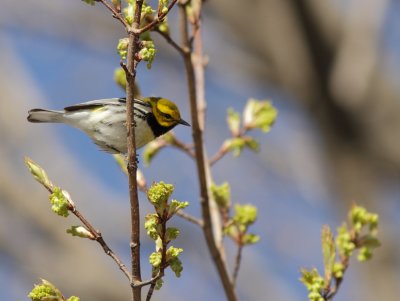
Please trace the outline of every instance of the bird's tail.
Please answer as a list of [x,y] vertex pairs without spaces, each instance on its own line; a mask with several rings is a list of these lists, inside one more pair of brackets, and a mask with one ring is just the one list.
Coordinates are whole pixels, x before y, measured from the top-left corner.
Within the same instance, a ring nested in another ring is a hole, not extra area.
[[28,112],[28,115],[27,119],[29,122],[40,123],[56,123],[63,122],[64,117],[63,114],[65,112],[40,109],[33,109]]

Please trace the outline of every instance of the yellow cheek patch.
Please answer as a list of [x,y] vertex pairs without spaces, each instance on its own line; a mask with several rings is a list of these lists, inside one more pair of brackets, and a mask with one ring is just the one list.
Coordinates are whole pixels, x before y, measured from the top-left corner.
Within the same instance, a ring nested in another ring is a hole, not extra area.
[[91,110],[93,111],[91,112],[100,112],[105,110],[107,108],[104,106],[100,106]]

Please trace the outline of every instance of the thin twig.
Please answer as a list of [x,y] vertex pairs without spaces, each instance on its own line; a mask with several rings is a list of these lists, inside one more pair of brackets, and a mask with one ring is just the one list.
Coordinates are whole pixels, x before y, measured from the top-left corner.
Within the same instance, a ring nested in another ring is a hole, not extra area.
[[183,53],[185,50],[174,41],[170,35],[170,34],[163,32],[157,27],[156,27],[152,30],[154,31],[161,35],[170,45],[180,53]]
[[210,166],[212,166],[226,155],[229,151],[229,149],[223,144],[217,152],[209,161]]
[[201,227],[205,226],[204,225],[204,224],[203,220],[202,220],[187,213],[181,210],[180,210],[175,214],[186,220]]
[[121,13],[116,10],[108,1],[104,0],[95,0],[99,2],[100,2],[109,10],[110,10],[114,18],[115,18],[121,22],[124,26],[126,28],[130,27],[129,26],[125,19],[121,14]]
[[237,280],[238,274],[240,268],[241,260],[242,256],[243,244],[239,244],[238,247],[236,256],[234,269],[232,279],[232,283],[233,287],[236,287]]
[[[192,122],[192,127],[196,158],[197,168],[200,185],[200,197],[204,224],[203,231],[210,253],[214,261],[228,300],[232,301],[237,300],[237,296],[230,279],[225,262],[223,259],[214,239],[213,228],[210,212],[210,198],[209,198],[206,168],[207,170],[204,150],[203,133],[199,120],[196,87],[196,82],[191,53],[184,53],[183,56],[187,78]],[[191,48],[188,31],[188,19],[185,5],[180,5],[180,24],[183,48],[189,49]]]

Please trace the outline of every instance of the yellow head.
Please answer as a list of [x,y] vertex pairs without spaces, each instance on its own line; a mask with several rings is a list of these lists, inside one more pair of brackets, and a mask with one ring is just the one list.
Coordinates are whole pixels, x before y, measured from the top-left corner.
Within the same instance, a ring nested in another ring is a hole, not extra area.
[[157,121],[161,126],[165,127],[169,127],[174,126],[178,124],[181,124],[189,126],[187,122],[181,119],[179,110],[175,103],[169,100],[164,98],[154,97],[150,97],[143,100],[147,102],[152,106],[152,111]]

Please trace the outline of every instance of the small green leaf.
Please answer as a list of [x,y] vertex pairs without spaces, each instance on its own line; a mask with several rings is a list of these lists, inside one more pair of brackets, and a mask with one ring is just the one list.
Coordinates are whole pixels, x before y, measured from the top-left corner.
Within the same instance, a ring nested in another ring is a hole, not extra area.
[[241,124],[240,118],[240,114],[237,112],[232,108],[228,108],[227,115],[227,120],[228,126],[231,132],[234,137],[238,136],[240,132],[240,122]]
[[232,152],[232,153],[234,157],[238,157],[241,153],[246,144],[245,140],[243,138],[239,137],[235,138],[231,138],[224,141],[223,148],[225,148]]
[[67,233],[73,235],[71,236],[75,236],[83,238],[95,239],[94,235],[84,227],[82,226],[70,226],[72,227],[66,230]]
[[244,136],[242,139],[244,140],[246,146],[251,150],[257,152],[259,151],[259,144],[257,140],[252,137],[248,136]]
[[171,259],[168,263],[172,271],[175,273],[176,277],[180,277],[183,269],[182,263],[178,257],[174,257],[176,258]]
[[167,261],[168,263],[170,259],[180,256],[178,255],[183,252],[183,250],[182,248],[178,248],[171,246],[167,249],[166,253],[167,257]]
[[173,199],[169,205],[168,214],[168,216],[169,218],[175,214],[181,209],[182,209],[186,208],[189,204],[189,202],[185,201],[186,202],[181,202],[174,199]]
[[225,182],[219,186],[215,185],[217,184],[212,183],[210,188],[214,199],[218,206],[224,208],[228,208],[230,205],[230,187],[229,183]]
[[242,241],[244,245],[254,244],[258,242],[260,240],[260,236],[255,234],[249,233],[248,233],[243,236]]
[[261,101],[253,99],[249,99],[244,110],[243,114],[244,126],[248,129],[259,128],[266,133],[270,131],[271,126],[275,123],[278,113],[275,107],[268,101]]
[[50,300],[55,301],[64,301],[63,297],[61,293],[53,284],[48,281],[44,279],[40,279],[42,280],[42,284],[36,285],[34,287],[30,293],[29,292],[28,297],[32,299],[34,301],[46,301]]
[[162,278],[161,278],[156,281],[155,290],[160,290],[164,282]]
[[53,192],[49,197],[52,207],[51,206],[52,211],[61,216],[66,217],[70,214],[69,213],[68,211],[70,206],[70,203],[67,197],[68,196],[67,192],[66,192],[62,190],[58,187],[54,187]]
[[179,236],[180,232],[179,229],[178,229],[174,227],[170,227],[166,229],[166,239],[167,243],[175,239]]
[[372,249],[380,247],[381,245],[380,241],[374,236],[369,234],[362,236],[359,240],[359,245],[363,247],[371,248]]
[[68,298],[67,301],[80,301],[80,298],[75,296],[72,296]]

